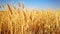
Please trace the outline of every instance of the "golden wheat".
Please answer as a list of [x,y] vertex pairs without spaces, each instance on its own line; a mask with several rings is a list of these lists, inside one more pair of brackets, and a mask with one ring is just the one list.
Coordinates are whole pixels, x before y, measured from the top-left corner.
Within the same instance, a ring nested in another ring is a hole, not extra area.
[[[24,9],[24,5],[23,3],[22,6],[23,9],[13,9],[12,11],[11,5],[10,7],[7,3],[7,10],[6,11],[2,10],[4,11],[0,11],[0,34],[60,34],[60,11],[59,10],[55,10],[53,11],[49,9],[47,10],[38,10],[34,9],[30,10],[28,9]],[[19,6],[20,6],[20,5],[19,4]]]

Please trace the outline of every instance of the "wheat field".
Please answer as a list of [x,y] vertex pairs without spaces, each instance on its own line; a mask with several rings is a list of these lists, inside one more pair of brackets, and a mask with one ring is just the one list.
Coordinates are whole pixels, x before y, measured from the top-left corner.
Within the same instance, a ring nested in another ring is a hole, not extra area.
[[[24,8],[24,4],[22,4],[22,6],[19,5],[19,8],[18,9],[16,7],[13,6],[12,8],[10,5],[7,4],[7,10],[2,10],[2,11],[0,11],[0,34],[60,34],[60,11],[56,9],[56,10],[50,10],[50,9],[47,9],[47,10],[40,10],[39,9],[37,10],[37,9],[32,9],[30,10],[30,9],[26,9]],[[13,8],[13,9],[12,9]]]

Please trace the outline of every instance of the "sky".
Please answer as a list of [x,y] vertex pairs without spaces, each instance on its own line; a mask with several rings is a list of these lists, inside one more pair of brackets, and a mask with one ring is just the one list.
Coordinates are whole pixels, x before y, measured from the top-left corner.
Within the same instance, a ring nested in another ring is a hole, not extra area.
[[44,9],[48,9],[48,8],[52,9],[56,9],[56,8],[60,9],[60,0],[0,0],[0,4],[4,4],[4,5],[8,3],[9,4],[11,4],[13,2],[15,5],[16,7],[18,4],[19,3],[17,2],[24,3],[25,7],[26,8],[30,7],[31,8],[35,8]]

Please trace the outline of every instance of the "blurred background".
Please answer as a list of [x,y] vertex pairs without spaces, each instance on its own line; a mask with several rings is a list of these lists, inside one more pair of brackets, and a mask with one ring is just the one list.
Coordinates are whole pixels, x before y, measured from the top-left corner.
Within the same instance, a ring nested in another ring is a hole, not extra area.
[[[18,3],[20,2],[20,3],[24,3],[25,8],[28,8],[29,7],[29,8],[48,9],[49,7],[50,9],[56,9],[57,8],[60,9],[60,0],[0,0],[0,9],[5,9],[7,7],[5,6],[6,4],[10,4],[11,5],[11,3],[14,3],[15,6],[18,7]],[[4,4],[2,5],[3,8],[1,8],[1,4]],[[4,5],[4,6],[3,6]]]

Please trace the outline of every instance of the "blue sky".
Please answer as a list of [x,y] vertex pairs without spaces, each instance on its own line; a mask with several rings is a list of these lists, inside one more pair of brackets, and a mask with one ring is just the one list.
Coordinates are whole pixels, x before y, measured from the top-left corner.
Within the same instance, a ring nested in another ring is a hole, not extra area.
[[26,8],[31,7],[29,8],[34,8],[45,9],[49,8],[53,9],[57,8],[60,9],[60,0],[0,0],[0,4],[4,4],[4,5],[8,3],[9,4],[13,3],[12,2],[17,6],[18,2],[23,3],[24,3],[25,7]]

